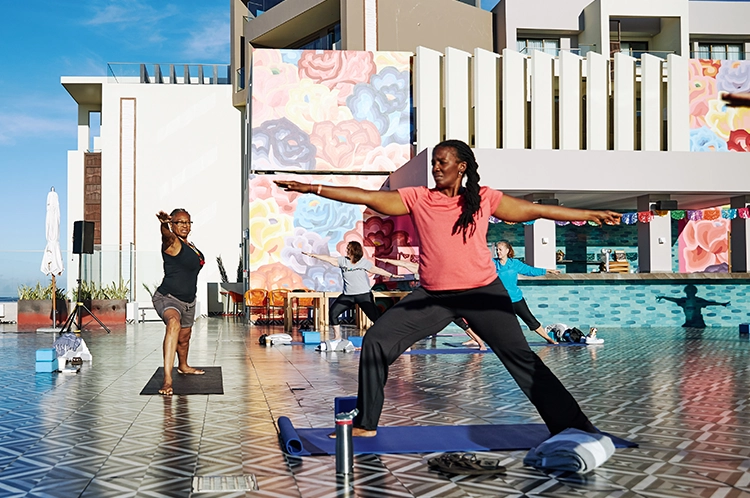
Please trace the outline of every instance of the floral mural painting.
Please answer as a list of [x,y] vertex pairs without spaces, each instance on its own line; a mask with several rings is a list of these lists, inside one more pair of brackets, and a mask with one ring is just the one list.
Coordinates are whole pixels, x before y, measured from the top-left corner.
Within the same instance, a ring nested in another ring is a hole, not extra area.
[[273,183],[274,179],[292,179],[302,182],[380,189],[387,180],[387,173],[394,171],[411,159],[411,54],[399,52],[320,51],[256,49],[252,59],[251,173],[248,179],[251,288],[278,288],[341,291],[342,282],[338,268],[304,256],[302,252],[334,255],[344,254],[347,242],[354,240],[362,243],[367,257],[418,257],[418,241],[411,223],[403,217],[391,219],[357,206],[347,205],[316,196],[284,192]]
[[728,272],[729,268],[728,263],[729,259],[728,234],[730,226],[730,220],[722,218],[710,220],[693,220],[687,221],[678,238],[679,256],[679,273],[692,273],[699,272],[722,273]]
[[[690,113],[690,151],[728,152],[750,152],[750,109],[726,106],[721,99],[721,94],[728,92],[750,92],[750,61],[693,59],[689,61],[690,79],[689,107]],[[679,237],[679,271],[688,273],[699,272],[728,272],[729,219],[703,219],[687,221]]]
[[750,61],[726,60],[699,60],[690,60],[690,151],[723,151],[750,152],[748,141],[750,134],[750,108],[727,107],[721,99],[721,94],[728,92],[750,92]]

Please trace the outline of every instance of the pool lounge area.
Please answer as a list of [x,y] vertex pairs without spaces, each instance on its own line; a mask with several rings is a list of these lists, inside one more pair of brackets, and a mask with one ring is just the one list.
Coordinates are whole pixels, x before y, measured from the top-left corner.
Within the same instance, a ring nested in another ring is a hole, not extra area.
[[[262,333],[280,332],[282,327],[254,327],[234,318],[201,318],[196,324],[190,351],[191,365],[222,367],[224,395],[144,396],[138,394],[161,362],[162,325],[156,322],[136,323],[107,332],[86,326],[82,334],[94,358],[78,374],[34,373],[34,350],[52,346],[53,334],[17,331],[17,325],[0,325],[0,373],[6,394],[0,403],[0,496],[101,497],[150,496],[382,497],[425,496],[448,497],[503,496],[646,496],[750,496],[750,361],[750,340],[738,333],[738,325],[689,329],[679,327],[598,327],[604,345],[573,347],[537,346],[532,347],[566,385],[598,428],[638,443],[638,448],[620,449],[604,465],[585,475],[558,472],[546,474],[522,464],[526,451],[481,453],[508,467],[505,476],[450,476],[430,470],[426,460],[435,454],[356,455],[352,488],[336,481],[334,456],[292,457],[281,452],[275,420],[287,415],[297,427],[332,427],[334,398],[356,394],[359,353],[317,353],[312,345],[262,347],[257,340]],[[391,366],[381,426],[540,423],[540,418],[493,354],[405,354]],[[257,489],[202,492],[195,486],[213,479],[257,484]],[[458,328],[448,328],[438,338],[421,340],[413,349],[444,349],[446,342],[463,340]]]

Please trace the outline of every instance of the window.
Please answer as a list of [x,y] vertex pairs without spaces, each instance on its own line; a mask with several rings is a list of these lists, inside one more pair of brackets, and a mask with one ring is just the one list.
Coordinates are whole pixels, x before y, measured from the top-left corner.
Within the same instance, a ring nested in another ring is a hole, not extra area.
[[640,58],[643,54],[648,52],[648,42],[644,41],[621,41],[620,44],[620,52],[625,53],[631,56],[636,58]]
[[256,17],[280,3],[285,0],[247,0],[247,7],[252,16]]
[[558,56],[560,44],[559,39],[519,39],[517,42],[517,51],[526,54],[530,54],[532,50],[538,50],[551,55]]
[[340,24],[336,24],[300,41],[289,48],[292,48],[306,50],[338,50],[341,46],[341,33]]
[[700,59],[733,60],[742,60],[744,57],[743,45],[739,43],[734,44],[730,43],[699,43],[698,48],[698,52],[694,55]]

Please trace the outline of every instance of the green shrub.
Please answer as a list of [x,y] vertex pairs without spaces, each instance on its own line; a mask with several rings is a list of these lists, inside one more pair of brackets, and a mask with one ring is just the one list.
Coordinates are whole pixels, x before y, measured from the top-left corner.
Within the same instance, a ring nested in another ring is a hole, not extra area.
[[[53,290],[51,280],[48,285],[44,287],[39,283],[32,287],[23,285],[18,288],[18,294],[19,300],[41,300],[52,299]],[[57,299],[67,300],[65,288],[55,287],[55,294]]]

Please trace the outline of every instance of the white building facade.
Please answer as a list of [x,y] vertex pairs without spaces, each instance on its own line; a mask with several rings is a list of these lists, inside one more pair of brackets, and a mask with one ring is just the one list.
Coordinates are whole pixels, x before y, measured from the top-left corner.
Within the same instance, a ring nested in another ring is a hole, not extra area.
[[[159,210],[186,209],[194,222],[190,239],[205,254],[206,262],[198,281],[198,308],[200,315],[208,312],[207,282],[221,282],[216,257],[221,255],[232,273],[240,255],[240,179],[238,166],[241,162],[240,115],[233,106],[226,66],[201,66],[197,75],[194,67],[166,65],[147,68],[142,65],[141,76],[98,78],[64,77],[61,82],[78,104],[78,147],[68,153],[68,233],[73,233],[73,223],[78,220],[94,220],[96,227],[94,255],[83,255],[82,277],[101,286],[118,281],[128,282],[131,292],[130,300],[150,307],[150,294],[163,278],[160,229],[155,215]],[[72,253],[72,238],[68,243],[67,289],[75,289],[79,257]],[[102,122],[97,136],[96,122],[100,115]]]

